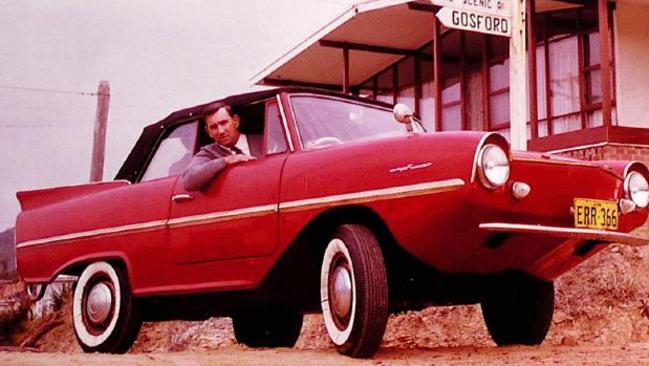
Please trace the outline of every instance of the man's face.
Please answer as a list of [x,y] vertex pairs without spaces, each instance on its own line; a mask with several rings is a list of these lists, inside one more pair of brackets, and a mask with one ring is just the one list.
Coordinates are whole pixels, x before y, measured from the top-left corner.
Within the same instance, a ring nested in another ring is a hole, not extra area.
[[228,147],[234,146],[238,140],[240,134],[238,129],[239,125],[239,115],[230,116],[225,108],[219,108],[215,114],[207,116],[205,120],[206,124],[205,128],[208,134],[213,140],[221,145]]

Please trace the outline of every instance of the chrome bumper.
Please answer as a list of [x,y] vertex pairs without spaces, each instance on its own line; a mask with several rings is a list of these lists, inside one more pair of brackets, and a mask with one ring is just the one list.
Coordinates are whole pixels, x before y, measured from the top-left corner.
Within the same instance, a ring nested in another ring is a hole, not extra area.
[[617,243],[625,244],[633,246],[641,246],[649,244],[649,238],[627,233],[615,232],[600,230],[548,226],[505,223],[484,223],[479,225],[479,228],[486,231],[549,236],[562,237],[569,239],[575,239],[587,241],[595,241]]

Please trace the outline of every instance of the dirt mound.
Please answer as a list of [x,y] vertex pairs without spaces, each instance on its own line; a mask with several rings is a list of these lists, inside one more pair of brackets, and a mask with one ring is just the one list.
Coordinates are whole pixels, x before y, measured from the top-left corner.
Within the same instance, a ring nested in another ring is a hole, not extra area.
[[[554,318],[546,343],[552,345],[621,345],[649,340],[649,248],[634,248],[614,245],[558,279],[556,283],[556,301]],[[479,306],[469,306],[432,307],[416,312],[391,315],[382,347],[417,348],[476,346],[494,346],[484,325]],[[130,353],[212,350],[223,347],[245,347],[236,344],[232,331],[230,318],[214,318],[201,322],[177,321],[144,324],[138,339]],[[43,321],[50,321],[54,318],[62,319],[65,323],[43,337],[37,345],[46,352],[81,352],[72,332],[69,304],[55,314]],[[296,347],[300,349],[326,349],[332,347],[327,338],[320,315],[310,315],[305,318],[305,323]],[[30,330],[14,336],[16,342]]]

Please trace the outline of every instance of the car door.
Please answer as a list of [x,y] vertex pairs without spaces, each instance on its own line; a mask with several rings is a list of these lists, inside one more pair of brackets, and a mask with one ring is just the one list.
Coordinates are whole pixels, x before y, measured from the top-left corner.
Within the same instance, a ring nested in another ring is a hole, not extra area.
[[[281,172],[287,153],[285,140],[279,142],[268,136],[273,136],[281,124],[275,99],[261,105],[265,109],[264,122],[263,154],[255,160],[226,167],[204,192],[187,192],[179,180],[174,188],[169,221],[170,253],[175,263],[181,265],[194,264],[194,273],[188,275],[205,278],[201,274],[205,267],[198,264],[217,261],[229,261],[229,268],[237,268],[237,272],[245,272],[247,266],[255,262],[246,259],[268,256],[273,252],[277,244],[279,187]],[[247,122],[242,118],[241,126]]]
[[[165,251],[168,245],[168,230],[166,225],[170,209],[172,191],[182,172],[189,163],[195,147],[198,120],[180,122],[174,126],[169,126],[169,132],[165,133],[143,171],[142,176],[139,182],[125,188],[120,196],[113,195],[105,204],[122,208],[121,210],[113,209],[107,212],[103,219],[108,220],[122,219],[133,216],[147,224],[135,233],[118,237],[115,242],[128,247],[129,259],[134,270],[132,274],[134,292],[148,291],[166,286],[174,281],[175,269],[172,261]],[[146,227],[157,221],[164,223],[157,227]],[[118,211],[118,215],[108,216]],[[165,277],[158,274],[164,273]]]

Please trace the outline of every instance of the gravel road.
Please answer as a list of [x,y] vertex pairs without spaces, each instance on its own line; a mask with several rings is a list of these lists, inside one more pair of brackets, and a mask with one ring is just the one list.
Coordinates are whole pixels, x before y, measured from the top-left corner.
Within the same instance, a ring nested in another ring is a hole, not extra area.
[[118,355],[45,353],[0,353],[0,365],[9,366],[91,366],[149,366],[158,365],[181,366],[198,366],[217,365],[221,366],[258,365],[280,366],[299,365],[334,365],[338,366],[359,365],[520,365],[649,365],[649,343],[632,343],[622,346],[550,346],[528,347],[518,346],[501,348],[495,347],[453,347],[416,349],[382,348],[373,359],[357,360],[342,356],[333,351],[318,351],[283,349],[252,350],[239,346],[225,347],[216,351],[204,352],[154,353]]

